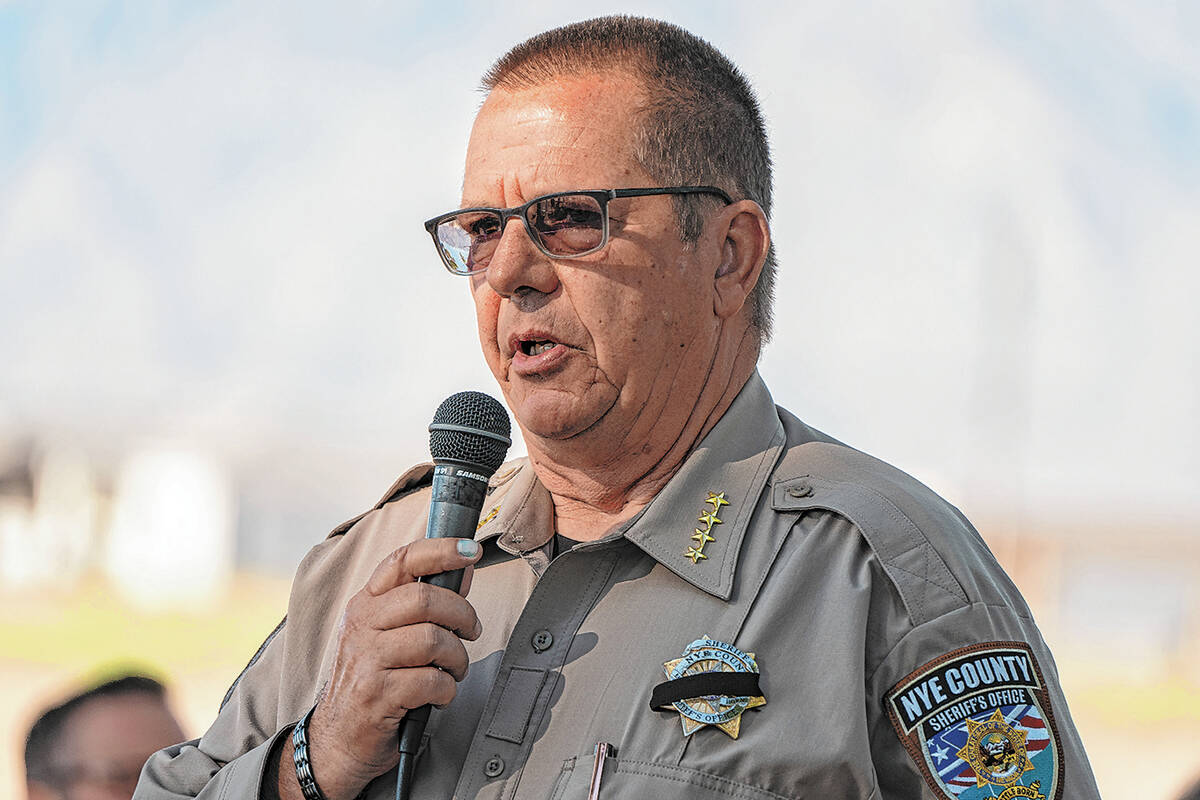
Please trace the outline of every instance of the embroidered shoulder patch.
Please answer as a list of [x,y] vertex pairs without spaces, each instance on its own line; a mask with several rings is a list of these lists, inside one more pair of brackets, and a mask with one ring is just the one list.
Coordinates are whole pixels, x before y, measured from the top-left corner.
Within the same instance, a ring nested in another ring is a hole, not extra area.
[[961,648],[931,661],[904,678],[884,698],[894,728],[937,797],[947,800],[1017,799],[1060,800],[1062,792],[1062,754],[1045,681],[1028,645],[1020,642],[991,642]]

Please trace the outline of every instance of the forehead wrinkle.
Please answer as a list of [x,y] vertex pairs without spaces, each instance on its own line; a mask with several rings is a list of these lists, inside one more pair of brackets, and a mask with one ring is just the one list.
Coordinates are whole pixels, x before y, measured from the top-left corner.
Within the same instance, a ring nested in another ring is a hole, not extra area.
[[629,160],[630,164],[613,164],[626,179],[642,172],[629,128],[636,123],[636,103],[628,103],[631,94],[640,96],[641,92],[621,85],[622,95],[613,103],[612,90],[626,80],[607,75],[564,98],[561,91],[579,89],[579,78],[535,90],[494,90],[478,113],[473,134],[488,132],[489,136],[474,139],[467,161],[477,165],[476,171],[464,174],[463,206],[519,205],[535,196],[561,191],[608,188],[624,184],[617,176],[601,181],[573,177],[595,172],[595,157],[587,142],[595,139],[610,159]]
[[[579,181],[570,180],[571,171],[579,166],[580,151],[567,144],[545,147],[538,157],[510,174],[500,173],[488,182],[488,186],[484,191],[496,191],[495,197],[505,198],[499,202],[520,204],[534,197],[559,191],[602,189],[611,188],[606,186],[578,185]],[[467,197],[464,193],[463,207],[489,206],[494,199],[483,199],[476,196]],[[503,149],[511,149],[521,145],[509,145]],[[523,174],[527,174],[527,180],[522,179]]]
[[[469,197],[465,194],[466,190],[466,179],[464,175],[463,198],[461,204],[462,208],[479,207],[493,207],[493,198],[498,197],[501,207],[505,203],[509,193],[506,189],[507,177],[504,172],[497,172],[493,178],[489,180],[483,189],[484,193],[494,191],[492,198],[483,198],[476,196]],[[520,186],[520,176],[515,174],[511,176],[512,190],[518,198],[524,198]]]
[[594,187],[577,185],[577,181],[572,178],[579,166],[579,151],[569,145],[562,145],[546,149],[536,163],[532,164],[530,182],[537,193],[547,193],[555,191],[567,191]]

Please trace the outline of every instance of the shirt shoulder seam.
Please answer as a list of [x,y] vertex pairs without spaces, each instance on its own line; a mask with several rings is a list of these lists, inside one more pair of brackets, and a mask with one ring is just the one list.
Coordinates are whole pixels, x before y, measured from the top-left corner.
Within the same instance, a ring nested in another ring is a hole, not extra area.
[[1033,622],[1032,617],[1022,613],[1011,605],[1003,603],[974,602],[961,607],[947,611],[918,625],[915,625],[898,637],[893,644],[870,671],[867,680],[868,684],[873,683],[878,672],[888,661],[909,636],[928,626],[939,622],[951,614],[957,613],[967,608],[996,609],[1011,613],[1021,619]]

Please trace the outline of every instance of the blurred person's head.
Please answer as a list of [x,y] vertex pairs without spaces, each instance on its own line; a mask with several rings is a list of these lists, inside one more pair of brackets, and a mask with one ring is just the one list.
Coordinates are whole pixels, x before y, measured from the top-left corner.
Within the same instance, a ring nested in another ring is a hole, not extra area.
[[168,707],[163,685],[152,678],[132,675],[112,680],[76,695],[45,711],[34,723],[26,740],[25,759],[28,800],[127,800],[131,797],[144,762],[153,752],[185,739],[180,726]]

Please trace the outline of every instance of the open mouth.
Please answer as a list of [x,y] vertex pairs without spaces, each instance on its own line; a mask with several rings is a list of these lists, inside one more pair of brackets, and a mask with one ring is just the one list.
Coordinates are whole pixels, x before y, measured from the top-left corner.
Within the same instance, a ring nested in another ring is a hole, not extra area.
[[535,356],[553,349],[559,343],[548,340],[521,340],[519,344],[520,351],[528,356]]
[[515,375],[526,377],[545,377],[562,368],[573,350],[571,346],[547,337],[550,333],[546,330],[533,329],[514,336],[510,341],[513,355],[511,364]]

